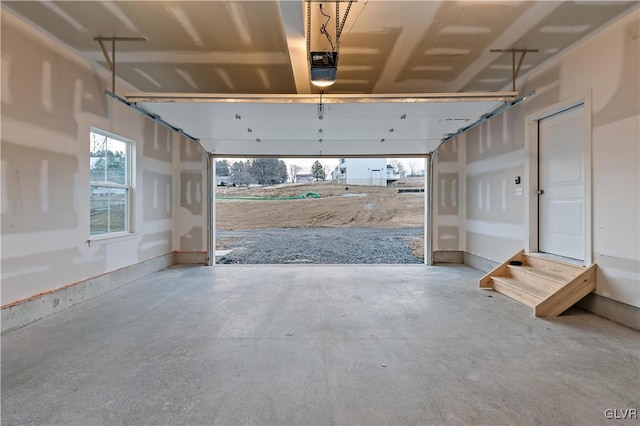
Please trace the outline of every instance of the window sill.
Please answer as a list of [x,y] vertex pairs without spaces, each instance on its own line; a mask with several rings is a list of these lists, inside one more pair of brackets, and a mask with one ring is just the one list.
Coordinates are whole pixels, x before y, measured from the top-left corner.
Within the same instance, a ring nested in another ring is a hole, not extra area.
[[95,246],[99,246],[112,243],[125,241],[135,239],[138,234],[133,232],[121,232],[117,233],[105,234],[91,236],[87,241],[88,247]]

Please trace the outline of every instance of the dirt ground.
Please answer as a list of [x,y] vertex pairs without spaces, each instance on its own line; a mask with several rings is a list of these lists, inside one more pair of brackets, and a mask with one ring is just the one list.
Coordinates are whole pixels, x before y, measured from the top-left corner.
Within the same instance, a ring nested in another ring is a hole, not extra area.
[[[337,227],[358,226],[395,228],[418,227],[424,226],[424,193],[398,193],[398,187],[386,187],[340,185],[329,182],[319,182],[311,184],[286,184],[268,187],[241,188],[235,187],[217,187],[216,228],[222,230],[284,228],[317,227]],[[289,200],[274,199],[238,199],[248,197],[263,197],[267,198],[288,197],[295,197],[311,192],[318,194],[321,198],[301,198]],[[405,180],[398,186],[404,188],[423,188],[422,179],[414,178]]]
[[[217,187],[216,228],[220,230],[249,230],[253,229],[366,227],[373,228],[412,228],[424,226],[424,193],[398,193],[399,188],[423,188],[423,178],[406,178],[393,187],[383,187],[348,185],[340,185],[329,182],[319,182],[311,184],[285,184],[266,187]],[[423,259],[423,236],[419,235],[410,242],[413,255],[418,258]],[[286,199],[286,197],[297,197],[310,193],[318,194],[319,198],[308,197],[304,198]],[[220,240],[217,249],[226,249],[231,243]]]

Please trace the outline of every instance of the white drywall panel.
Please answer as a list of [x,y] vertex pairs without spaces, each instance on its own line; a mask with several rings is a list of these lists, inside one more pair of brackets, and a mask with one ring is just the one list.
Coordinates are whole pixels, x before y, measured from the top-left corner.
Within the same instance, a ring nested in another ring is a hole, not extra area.
[[[205,154],[195,143],[191,155],[181,156],[176,135],[105,95],[110,79],[59,43],[39,33],[3,9],[2,14],[2,242],[2,306],[6,305],[170,253],[185,246],[194,251],[206,249],[203,244],[206,216],[196,208],[187,222],[192,226],[182,234],[175,235],[174,221],[185,219],[175,213],[181,205],[179,193],[183,185],[184,168],[203,174]],[[128,138],[134,142],[134,154],[131,234],[120,238],[89,242],[89,133],[92,126]],[[201,238],[182,244],[182,237],[191,235],[198,226],[203,229]],[[205,197],[204,186],[193,185],[202,191],[200,198]],[[118,83],[117,90],[129,90]]]
[[[592,151],[593,259],[598,265],[596,293],[633,306],[640,307],[640,193],[637,188],[640,180],[640,13],[635,11],[550,63],[542,71],[528,75],[520,84],[521,93],[536,90],[535,97],[459,137],[458,141],[466,141],[466,179],[464,183],[467,202],[464,225],[467,240],[459,249],[498,262],[524,247],[524,197],[516,195],[515,176],[523,178],[528,154],[524,151],[525,117],[547,109],[583,93],[591,93]],[[454,165],[452,158],[447,162],[435,162],[444,174]],[[436,223],[444,223],[446,214],[436,217]],[[522,181],[521,188],[528,188],[529,182]],[[435,184],[434,191],[444,191]],[[439,151],[448,149],[445,144]]]

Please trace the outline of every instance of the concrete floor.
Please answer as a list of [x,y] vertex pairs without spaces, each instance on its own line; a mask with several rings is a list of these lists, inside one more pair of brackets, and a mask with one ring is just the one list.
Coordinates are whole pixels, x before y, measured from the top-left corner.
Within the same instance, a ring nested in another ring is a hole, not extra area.
[[412,266],[252,266],[180,267],[157,273],[38,322],[2,336],[2,424],[47,423],[82,424],[608,424],[605,409],[640,409],[640,333],[576,309],[556,319],[534,319],[530,309],[498,294],[477,289],[476,280],[482,273],[464,266],[438,267]]

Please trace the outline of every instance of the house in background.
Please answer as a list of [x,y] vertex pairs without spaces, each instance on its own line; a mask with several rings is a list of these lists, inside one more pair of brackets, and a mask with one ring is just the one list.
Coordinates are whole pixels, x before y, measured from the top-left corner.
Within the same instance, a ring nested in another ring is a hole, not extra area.
[[[358,185],[377,186],[387,186],[388,174],[387,158],[341,158],[339,163],[332,173],[332,180],[337,183],[342,184]],[[393,168],[391,168],[391,175],[393,179]]]
[[394,169],[393,165],[387,163],[386,168],[386,175],[387,185],[389,186],[400,179],[402,179],[401,178],[400,174],[396,173],[394,173]]
[[315,182],[315,177],[311,174],[296,174],[295,179],[295,183],[311,183]]

